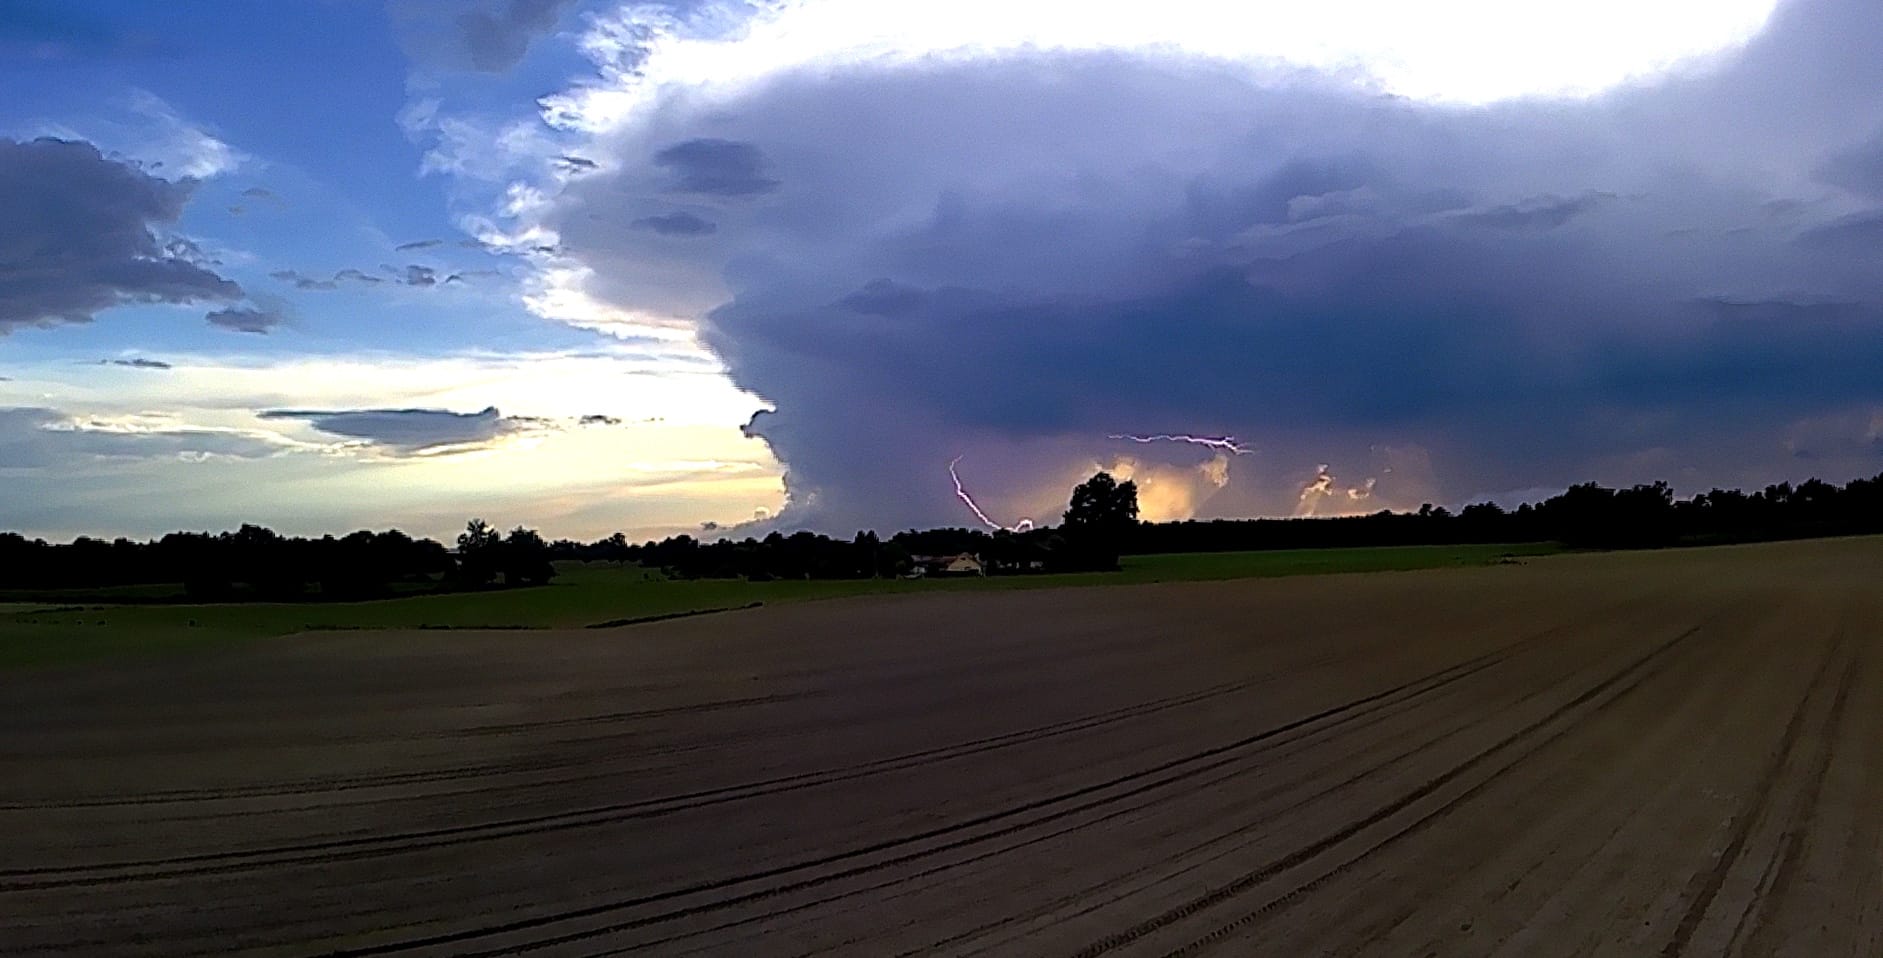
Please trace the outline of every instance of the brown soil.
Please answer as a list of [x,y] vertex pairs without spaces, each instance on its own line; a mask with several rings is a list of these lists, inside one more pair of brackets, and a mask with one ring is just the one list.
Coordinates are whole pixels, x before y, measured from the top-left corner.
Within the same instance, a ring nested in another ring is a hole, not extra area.
[[1686,552],[1566,557],[1477,570],[826,602],[590,633],[320,634],[170,660],[17,672],[0,677],[0,954],[843,955],[1883,955],[1883,540],[1846,540]]

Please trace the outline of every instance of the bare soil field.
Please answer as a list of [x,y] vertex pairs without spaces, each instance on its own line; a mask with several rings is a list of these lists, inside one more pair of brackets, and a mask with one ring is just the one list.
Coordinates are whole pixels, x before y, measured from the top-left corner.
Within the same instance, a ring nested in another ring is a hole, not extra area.
[[297,955],[1193,955],[1883,955],[1883,540],[1861,539],[1642,554],[1563,556],[1492,568],[1088,589],[885,597],[776,607],[604,631],[308,634],[159,659],[53,667],[0,675],[0,954]]

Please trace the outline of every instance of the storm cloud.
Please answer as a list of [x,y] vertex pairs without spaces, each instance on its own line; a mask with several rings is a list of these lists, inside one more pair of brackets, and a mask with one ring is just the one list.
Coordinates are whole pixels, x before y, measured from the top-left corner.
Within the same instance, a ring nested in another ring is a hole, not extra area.
[[[609,157],[603,170],[569,182],[542,218],[567,258],[587,267],[584,293],[620,309],[669,316],[705,305],[701,332],[737,382],[776,408],[749,426],[785,463],[792,504],[781,522],[838,530],[963,520],[944,469],[953,456],[1001,514],[1051,514],[1071,481],[1092,468],[1177,466],[1197,493],[1170,499],[1204,515],[1292,514],[1307,490],[1340,488],[1352,508],[1400,508],[1583,481],[1671,480],[1686,491],[1818,474],[1837,480],[1878,471],[1870,411],[1883,409],[1883,198],[1876,175],[1883,121],[1883,8],[1868,0],[1793,0],[1752,43],[1709,63],[1584,99],[1529,98],[1470,108],[1382,95],[1344,80],[1161,53],[1019,51],[994,58],[925,58],[779,73],[727,96],[676,101],[579,145],[583,155]],[[622,236],[674,192],[717,199],[716,230],[681,244]],[[1236,434],[1260,451],[1219,468],[1202,449],[1122,447],[1104,437],[1130,431]],[[1800,423],[1823,424],[1811,458],[1795,455]]]
[[747,197],[768,193],[780,187],[780,182],[766,175],[764,154],[755,144],[714,138],[699,138],[678,143],[660,150],[654,157],[654,163],[670,172],[672,179],[669,189],[677,193],[730,197]]
[[664,236],[703,236],[718,231],[715,224],[689,212],[681,211],[672,213],[649,216],[635,220],[630,224],[637,229],[647,230]]
[[160,303],[181,304],[237,300],[244,292],[236,283],[217,274],[193,242],[165,233],[180,218],[196,185],[190,180],[172,182],[149,175],[135,165],[106,156],[87,142],[43,138],[25,142],[0,138],[0,334],[25,326],[88,322],[99,312],[119,305]]

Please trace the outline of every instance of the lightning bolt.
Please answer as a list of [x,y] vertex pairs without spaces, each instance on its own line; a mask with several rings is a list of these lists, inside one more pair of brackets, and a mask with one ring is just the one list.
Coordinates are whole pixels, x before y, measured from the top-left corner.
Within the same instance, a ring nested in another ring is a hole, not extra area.
[[1005,526],[991,519],[979,506],[965,488],[956,467],[963,457],[958,456],[948,464],[948,470],[954,484],[956,495],[972,512],[981,522],[993,530],[1019,533],[1028,531],[1034,528],[1034,521],[1029,518],[1023,518],[1013,527]]
[[1244,445],[1231,436],[1218,437],[1198,436],[1186,434],[1161,434],[1153,435],[1113,434],[1106,437],[1113,440],[1128,441],[1144,444],[1150,444],[1160,442],[1171,442],[1192,444],[1225,451],[1239,456],[1254,453],[1254,449]]

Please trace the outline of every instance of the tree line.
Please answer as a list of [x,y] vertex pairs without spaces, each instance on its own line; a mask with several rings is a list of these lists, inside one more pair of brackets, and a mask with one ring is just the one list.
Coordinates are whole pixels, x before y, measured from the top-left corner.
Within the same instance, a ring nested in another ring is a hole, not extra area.
[[1680,499],[1664,481],[1617,489],[1584,482],[1544,501],[1507,510],[1487,501],[1455,511],[1428,505],[1416,511],[1327,518],[1139,522],[1135,486],[1101,472],[1075,488],[1059,525],[1017,532],[954,528],[902,531],[885,538],[866,530],[846,540],[808,532],[705,541],[686,535],[633,544],[621,533],[592,542],[550,541],[522,526],[505,533],[474,519],[451,547],[394,530],[315,538],[286,537],[254,524],[221,534],[178,532],[145,542],[80,538],[62,545],[0,532],[0,589],[48,591],[181,583],[190,598],[212,600],[380,597],[411,592],[539,585],[555,576],[554,560],[630,562],[685,578],[806,579],[904,576],[932,557],[972,555],[989,575],[1116,569],[1120,555],[1306,548],[1556,541],[1573,548],[1634,548],[1883,532],[1883,474],[1840,486],[1814,479],[1795,486],[1782,482],[1751,492],[1719,489]]
[[341,537],[293,538],[253,524],[223,533],[175,532],[151,541],[81,537],[67,544],[54,544],[13,533],[0,533],[0,589],[28,590],[101,589],[148,585],[181,585],[187,597],[206,601],[376,598],[396,594],[546,583],[555,573],[550,546],[536,531],[520,527],[502,535],[481,520],[471,520],[455,551],[432,539],[416,539],[398,530],[357,532]]
[[1720,489],[1680,499],[1665,481],[1612,489],[1592,482],[1575,485],[1555,496],[1508,510],[1488,501],[1453,510],[1427,504],[1417,510],[1342,517],[1139,522],[1134,484],[1099,473],[1076,489],[1061,525],[1017,532],[965,529],[907,530],[883,540],[867,530],[847,540],[804,532],[738,540],[703,541],[684,535],[634,546],[619,536],[588,545],[560,542],[552,546],[559,558],[628,560],[684,578],[863,578],[906,573],[918,557],[966,553],[981,557],[989,573],[1084,571],[1115,568],[1120,555],[1347,547],[1553,542],[1572,548],[1621,549],[1883,533],[1883,474],[1841,486],[1813,479],[1796,486],[1780,482],[1752,492]]

